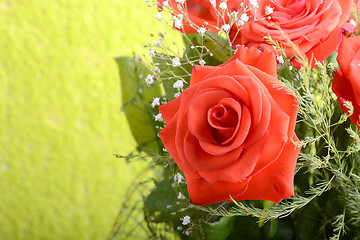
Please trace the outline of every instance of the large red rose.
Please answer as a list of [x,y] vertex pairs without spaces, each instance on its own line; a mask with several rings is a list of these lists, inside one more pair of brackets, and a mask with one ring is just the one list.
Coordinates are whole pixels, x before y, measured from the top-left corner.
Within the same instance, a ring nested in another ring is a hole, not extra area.
[[335,93],[340,101],[340,105],[344,112],[348,113],[348,109],[345,105],[345,101],[350,101],[354,108],[353,114],[349,117],[354,124],[356,124],[359,122],[360,108],[360,65],[359,67],[360,59],[360,36],[355,37],[344,38],[340,45],[337,58],[340,68],[340,70],[336,70],[335,76],[334,76],[332,88]]
[[294,131],[298,107],[297,100],[287,90],[276,77],[276,65],[275,56],[270,51],[260,52],[256,49],[240,47],[235,56],[221,66],[196,66],[193,70],[189,87],[177,98],[160,107],[161,112],[167,124],[159,134],[166,148],[186,177],[190,199],[192,203],[199,205],[211,204],[232,199],[239,200],[260,199],[278,202],[293,195],[293,181],[295,165],[300,148],[295,146],[293,141],[299,141]]
[[[287,1],[281,0],[258,0],[259,8],[252,7],[249,13],[252,21],[256,13],[257,20],[249,24],[245,24],[241,29],[234,42],[236,44],[272,49],[264,40],[264,36],[271,35],[272,39],[277,41],[282,44],[288,57],[292,57],[295,53],[294,46],[298,47],[301,54],[305,55],[310,59],[315,59],[319,61],[325,60],[332,52],[336,51],[342,39],[341,26],[349,19],[353,2],[352,0],[291,0]],[[273,7],[273,12],[269,15],[270,19],[263,17],[267,6]],[[234,28],[231,32],[231,36],[234,37],[238,29]],[[316,61],[312,61],[313,66]],[[289,39],[294,45],[290,44]]]

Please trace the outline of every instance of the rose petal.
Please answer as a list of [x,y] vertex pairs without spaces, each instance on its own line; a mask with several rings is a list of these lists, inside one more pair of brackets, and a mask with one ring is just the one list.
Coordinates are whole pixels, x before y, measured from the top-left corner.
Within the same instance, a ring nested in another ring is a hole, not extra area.
[[223,168],[231,164],[236,161],[239,157],[242,151],[243,147],[241,146],[232,151],[225,153],[221,155],[213,155],[208,153],[204,151],[196,138],[188,131],[185,137],[183,145],[184,147],[184,158],[186,159],[186,163],[185,163],[187,167],[192,169],[195,171],[210,171]]
[[[296,163],[297,155],[299,154],[300,148],[295,146],[290,140],[286,145],[281,155],[278,160],[274,162],[266,168],[250,179],[248,185],[247,190],[242,194],[234,198],[237,201],[245,200],[250,199],[258,199],[272,201],[277,203],[286,198],[293,196],[294,192],[293,182],[294,174]],[[294,141],[298,141],[298,139],[294,133],[293,137]]]
[[246,181],[238,183],[221,182],[217,182],[213,184],[211,184],[202,179],[197,178],[197,179],[186,176],[188,187],[189,194],[190,198],[190,202],[197,205],[205,205],[219,202],[224,201],[230,199],[230,196],[236,196],[242,193],[246,190],[247,185]]

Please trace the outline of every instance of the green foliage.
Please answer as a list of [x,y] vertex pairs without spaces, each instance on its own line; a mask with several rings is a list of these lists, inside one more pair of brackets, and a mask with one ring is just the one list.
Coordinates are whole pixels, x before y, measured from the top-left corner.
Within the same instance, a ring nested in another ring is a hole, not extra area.
[[140,61],[126,57],[121,57],[116,59],[119,69],[121,80],[123,110],[126,114],[127,119],[132,133],[138,145],[142,147],[143,150],[148,151],[154,151],[158,153],[162,153],[162,143],[156,135],[155,127],[156,125],[154,118],[154,113],[149,106],[149,104],[153,98],[161,95],[161,84],[153,84],[149,88],[146,84],[144,80],[140,78],[140,75],[146,76],[149,71],[147,67]]
[[144,202],[144,206],[147,211],[151,211],[172,212],[177,211],[180,209],[179,208],[175,203],[177,199],[177,196],[174,190],[171,185],[172,181],[169,179],[164,179],[164,180],[160,182],[157,186],[146,198]]
[[235,217],[223,217],[218,220],[219,221],[213,222],[208,222],[202,221],[202,225],[206,239],[211,240],[225,240],[232,233],[234,226],[235,221]]

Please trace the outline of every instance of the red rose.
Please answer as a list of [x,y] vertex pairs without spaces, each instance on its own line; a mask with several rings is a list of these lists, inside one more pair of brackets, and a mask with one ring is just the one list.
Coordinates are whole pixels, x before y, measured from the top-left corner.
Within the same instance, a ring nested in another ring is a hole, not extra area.
[[[242,28],[233,43],[251,46],[272,49],[272,46],[268,45],[264,39],[269,33],[273,40],[279,41],[283,46],[288,57],[292,57],[295,53],[294,46],[298,47],[301,54],[305,55],[310,59],[314,58],[319,61],[325,60],[332,52],[336,51],[341,41],[342,36],[340,27],[349,19],[353,2],[352,0],[313,0],[309,1],[301,0],[280,1],[268,0],[258,0],[259,8],[250,7],[249,15],[251,16],[250,20],[253,20],[256,13],[257,20],[249,24],[245,24]],[[265,17],[270,17],[270,19],[264,18],[266,6],[273,8],[273,12]],[[230,34],[234,38],[238,29],[234,28]],[[294,45],[289,44],[289,38]],[[315,61],[311,62],[314,66]]]
[[286,89],[276,77],[276,64],[275,57],[269,50],[261,53],[255,48],[246,48],[240,47],[235,56],[221,66],[197,66],[193,69],[189,87],[177,98],[160,107],[161,112],[167,124],[159,134],[168,151],[185,175],[191,202],[198,205],[205,205],[230,200],[230,196],[236,200],[260,199],[278,202],[293,195],[293,181],[295,165],[300,148],[295,146],[292,141],[299,141],[294,131],[298,107],[297,101]]
[[344,38],[340,45],[337,58],[340,68],[340,70],[336,70],[335,76],[334,76],[332,88],[335,93],[340,101],[340,105],[344,112],[348,113],[349,109],[345,105],[345,101],[350,101],[354,108],[353,114],[349,117],[354,124],[357,124],[359,121],[360,107],[360,68],[359,64],[360,60],[360,36],[355,37]]
[[[183,4],[179,4],[179,1],[173,0],[158,0],[158,9],[162,10],[165,1],[167,2],[174,12],[174,16],[179,16],[179,14],[183,15],[183,19],[181,28],[178,28],[174,23],[174,28],[183,32],[182,26],[183,27],[186,34],[191,33],[196,33],[199,26],[200,27],[204,27],[214,33],[218,31],[217,26],[223,21],[219,15],[220,12],[224,17],[226,22],[228,20],[228,16],[225,11],[219,8],[220,0],[215,0],[216,4],[215,8],[212,6],[209,0],[185,0]],[[227,9],[231,12],[238,9],[242,0],[228,0],[227,3]],[[192,24],[191,25],[187,19],[188,18]],[[206,21],[209,24],[205,24]],[[177,7],[180,6],[180,8]]]

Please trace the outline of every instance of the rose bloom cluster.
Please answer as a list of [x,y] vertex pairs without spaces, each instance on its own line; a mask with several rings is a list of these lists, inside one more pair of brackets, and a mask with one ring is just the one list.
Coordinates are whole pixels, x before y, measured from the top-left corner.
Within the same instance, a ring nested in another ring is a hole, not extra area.
[[[351,8],[356,3],[351,0],[292,0],[288,1],[264,0],[255,1],[229,0],[220,6],[221,1],[193,0],[182,1],[176,0],[165,1],[173,10],[174,16],[183,15],[186,10],[186,17],[181,17],[182,24],[175,28],[186,33],[197,32],[200,27],[205,28],[213,33],[219,31],[219,14],[227,12],[221,20],[220,24],[227,24],[233,11],[243,11],[248,18],[246,24],[238,13],[239,21],[233,19],[228,33],[231,40],[238,48],[236,53],[230,60],[219,66],[197,66],[193,68],[189,87],[177,98],[159,107],[164,119],[167,124],[159,134],[166,148],[186,177],[190,200],[194,204],[203,205],[217,203],[222,201],[259,199],[277,202],[290,197],[294,194],[294,174],[297,158],[301,148],[295,130],[298,107],[297,99],[277,78],[276,50],[263,39],[269,35],[283,47],[287,56],[293,59],[293,64],[300,69],[301,65],[294,56],[306,56],[310,61],[312,67],[316,67],[316,61],[323,61],[332,53],[339,50],[337,60],[341,69],[336,71],[333,83],[333,91],[337,96],[343,110],[349,114],[348,102],[352,104],[354,110],[350,118],[357,125],[359,121],[360,107],[360,65],[360,37],[352,37],[356,27],[350,23]],[[159,8],[163,6],[165,0],[159,0]]]

